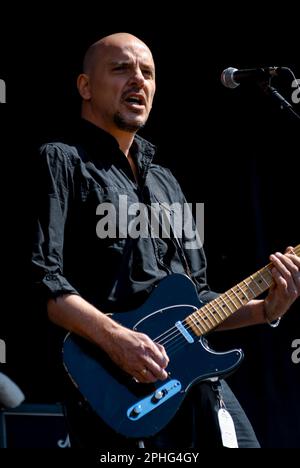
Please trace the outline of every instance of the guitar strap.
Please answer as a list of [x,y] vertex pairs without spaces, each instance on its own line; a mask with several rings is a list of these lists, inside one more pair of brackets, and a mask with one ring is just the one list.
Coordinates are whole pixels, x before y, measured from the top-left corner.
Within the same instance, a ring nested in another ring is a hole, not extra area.
[[[176,248],[180,257],[181,262],[188,277],[194,282],[190,268],[186,257],[181,239],[177,236],[175,231],[173,227],[173,219],[171,219],[173,215],[173,211],[168,209],[163,203],[159,202],[161,207],[165,213],[163,216],[168,217],[168,221],[167,221],[170,227],[170,240],[172,241]],[[164,232],[164,223],[162,223],[161,227]],[[166,214],[167,210],[169,214]]]
[[[179,248],[178,251],[182,263],[186,273],[193,282],[194,282],[186,256],[184,250],[181,240],[177,239],[179,238],[174,234],[174,240],[172,239],[173,243],[175,241]],[[171,227],[173,234],[174,232],[172,227]]]
[[[177,236],[175,231],[173,227],[174,225],[173,214],[174,216],[174,211],[168,208],[164,202],[160,201],[165,199],[165,195],[160,187],[156,187],[154,192],[150,189],[149,185],[144,185],[142,189],[142,193],[146,200],[146,206],[152,211],[151,200],[155,200],[159,205],[162,210],[164,218],[163,222],[161,223],[159,218],[158,221],[160,226],[166,238],[170,238],[175,247],[178,252],[182,264],[185,272],[192,282],[197,286],[194,280],[185,254],[183,245],[181,239]],[[169,225],[170,229],[170,232],[167,232],[163,227]]]

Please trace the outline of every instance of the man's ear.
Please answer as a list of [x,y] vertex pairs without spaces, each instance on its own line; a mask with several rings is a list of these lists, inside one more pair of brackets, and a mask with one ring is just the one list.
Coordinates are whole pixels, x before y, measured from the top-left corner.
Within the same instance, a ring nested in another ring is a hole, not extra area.
[[86,74],[83,73],[79,75],[77,79],[77,87],[79,92],[81,96],[84,100],[89,100],[91,97],[90,85],[89,80],[89,76]]

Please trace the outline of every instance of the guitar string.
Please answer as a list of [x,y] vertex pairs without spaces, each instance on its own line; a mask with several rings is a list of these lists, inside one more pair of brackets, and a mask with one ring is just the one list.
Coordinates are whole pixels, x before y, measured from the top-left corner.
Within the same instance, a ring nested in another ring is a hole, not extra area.
[[181,339],[175,341],[177,342],[172,343],[169,345],[167,345],[166,351],[168,355],[169,356],[171,357],[173,355],[188,344],[183,337],[182,335],[181,338]]
[[[258,294],[254,293],[255,298],[263,292],[257,282],[253,277],[255,275],[259,275],[263,277],[263,273],[269,273],[271,276],[270,268],[270,264],[262,269],[255,273],[211,302],[216,302],[217,306],[220,306],[217,301],[221,299],[227,308],[229,308],[231,313],[235,312],[244,305],[242,301],[237,294],[241,288],[241,290],[246,296],[242,283],[245,283],[246,287],[251,290],[250,286],[246,281],[249,277],[251,280],[251,285],[255,284],[260,290]],[[173,341],[178,337],[184,338],[182,334],[175,325],[157,337],[153,341],[165,346],[168,342]],[[196,318],[196,328],[198,323],[204,328],[203,324],[207,325],[205,322],[209,319],[205,312],[200,310],[205,307],[209,309],[211,306],[209,302],[206,305],[199,309],[194,312],[202,316]],[[242,305],[232,312],[230,307],[222,298],[223,295],[230,299],[236,309],[236,304],[232,298],[238,298]],[[214,324],[212,320],[216,320],[214,316],[210,321],[214,327],[210,327],[210,324],[208,330],[204,330],[204,333],[211,331],[215,327],[220,323]],[[298,250],[300,254],[300,244],[294,249],[297,256],[298,256]],[[193,329],[193,325],[185,326],[186,330]],[[213,311],[213,316],[217,313],[214,309]],[[238,287],[237,291],[233,290]],[[159,337],[161,341],[157,341]],[[175,330],[170,333],[171,330]],[[211,311],[207,310],[209,311],[211,315]],[[202,323],[199,321],[202,320]],[[171,336],[175,334],[175,336]]]
[[[212,327],[209,326],[208,330],[205,329],[207,325],[207,320],[209,320],[207,314],[201,308],[213,309],[213,312],[210,310],[207,311],[210,312],[211,316],[218,313],[212,307],[211,303],[207,303],[202,307],[193,312],[191,315],[198,313],[198,317],[194,320],[204,328],[204,333],[211,331]],[[173,326],[165,332],[157,337],[153,341],[158,343],[164,345],[170,341],[170,340],[182,335],[176,326]],[[227,291],[227,295],[230,299],[232,298],[236,298],[239,291],[235,292],[231,292],[234,288],[231,289],[229,294]],[[220,304],[220,299],[223,294],[222,295],[212,301],[212,302],[216,302],[217,306],[222,307],[222,312],[224,313],[223,307]],[[211,324],[215,327],[221,323],[214,323],[213,320],[217,320],[214,318],[210,320]],[[193,329],[193,325],[195,326],[195,324],[186,326],[186,330]],[[240,307],[234,311],[234,312],[244,305],[244,304],[240,298],[241,303]],[[169,338],[177,332],[177,334],[171,338]],[[164,335],[169,332],[172,332],[165,336]],[[224,301],[222,302],[229,308]],[[240,288],[244,294],[246,293]],[[227,318],[220,317],[225,320]],[[159,342],[157,340],[160,338]],[[247,288],[248,286],[246,282]]]
[[173,355],[176,352],[181,348],[188,344],[183,335],[178,336],[177,334],[177,339],[172,340],[169,344],[167,344],[165,348],[168,355],[169,356]]
[[[251,285],[255,284],[260,290],[257,295],[255,292],[254,298],[264,292],[260,287],[257,281],[252,277],[255,275],[260,275],[262,278],[264,273],[268,273],[271,275],[270,269],[270,265],[269,265],[255,273],[243,281],[229,290],[229,292],[226,292],[211,302],[216,302],[216,306],[220,307],[220,302],[218,305],[218,301],[222,300],[226,307],[230,309],[230,313],[234,313],[241,307],[244,305],[242,301],[239,297],[237,293],[241,291],[245,294],[242,283],[245,283],[246,287],[251,290],[250,285],[245,281],[249,278],[251,279]],[[186,327],[185,326],[186,330],[193,329],[193,325],[197,327],[197,323],[201,325],[204,329],[204,333],[211,331],[215,327],[220,323],[214,324],[212,320],[216,320],[216,318],[212,316],[219,313],[213,310],[213,315],[211,315],[213,318],[210,320],[205,312],[200,310],[205,307],[208,309],[211,308],[211,304],[207,303],[206,305],[199,309],[194,312],[199,314],[196,320],[196,324],[190,325]],[[178,337],[182,337],[181,333],[175,325],[165,332],[152,340],[160,344],[165,345],[169,342],[172,341]],[[227,299],[229,298],[236,309],[236,305],[233,298],[240,300],[241,304],[237,309],[232,312],[230,307],[221,297],[226,295]],[[208,323],[209,329],[205,331],[204,323],[206,327],[207,325],[206,320],[209,320],[213,326],[212,328]],[[298,250],[300,254],[300,245],[295,248],[296,255],[298,255]],[[166,335],[166,333],[170,332],[171,330],[175,330],[170,333]],[[224,312],[223,307],[221,308],[222,312]],[[237,291],[233,290],[238,287]],[[211,314],[210,310],[207,311]],[[156,341],[160,338],[160,341]],[[266,282],[264,278],[262,279]],[[175,334],[175,336],[171,336]]]
[[167,344],[166,351],[169,357],[171,357],[174,353],[178,352],[180,348],[182,348],[187,344],[188,344],[182,335],[179,338],[179,339],[172,343],[168,345]]
[[[176,336],[171,339],[170,339],[165,342],[167,354],[170,356],[179,351],[180,348],[184,347],[187,343],[183,335],[179,332]],[[297,246],[297,248],[295,248],[296,255],[298,255],[297,250],[300,254],[300,246]],[[251,284],[256,282],[251,276],[255,275],[251,275],[250,278],[251,280]],[[270,270],[267,266],[266,269],[267,271],[268,269],[268,273],[271,274]],[[245,280],[241,283],[245,283],[248,286],[246,282],[246,280]],[[178,328],[176,327],[172,327],[171,329],[167,330],[167,332],[173,328]],[[159,336],[159,337],[163,336],[166,332]],[[199,308],[197,312],[202,311]],[[233,296],[236,297],[236,295],[234,292]],[[166,338],[172,334],[168,334]],[[208,307],[209,303],[205,305]],[[234,290],[235,287],[231,289]],[[227,292],[227,296],[229,295]],[[225,292],[224,295],[226,294]],[[199,324],[199,319],[198,322]],[[161,342],[162,343],[163,339]]]
[[[182,334],[180,332],[168,340],[164,342],[164,344],[167,353],[170,357],[172,355],[185,345],[187,344],[187,342]],[[165,339],[166,338],[172,334],[169,334]],[[160,343],[164,341],[162,340]],[[198,322],[199,324],[199,319]]]
[[168,340],[164,343],[165,348],[168,355],[169,356],[173,355],[175,352],[179,351],[179,349],[188,344],[184,337],[181,333],[179,333],[172,338]]
[[[157,337],[153,339],[154,342],[160,344],[164,346],[169,342],[173,340],[178,337],[182,337],[182,334],[175,325],[167,330],[163,333]],[[207,333],[212,330],[213,327],[209,327],[208,331],[204,328],[207,327],[206,321],[209,320],[207,315],[206,315],[204,311],[200,310],[203,308],[200,308],[193,312],[194,313],[198,313],[198,318],[197,316],[196,322],[200,324],[204,329],[204,333]],[[193,326],[191,325],[186,325],[188,326],[184,326],[186,330],[193,330]],[[211,324],[215,327],[219,325],[219,323],[214,324],[211,318]],[[204,307],[208,308],[208,304],[202,307]],[[159,340],[157,339],[160,338]]]

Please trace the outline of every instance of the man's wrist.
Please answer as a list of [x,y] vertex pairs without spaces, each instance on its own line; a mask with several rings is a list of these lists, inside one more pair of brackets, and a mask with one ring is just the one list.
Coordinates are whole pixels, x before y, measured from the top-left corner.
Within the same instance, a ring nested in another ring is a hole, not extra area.
[[263,303],[263,315],[266,323],[273,328],[279,327],[278,326],[281,320],[281,317],[279,317],[276,319],[271,318],[268,314],[267,311],[267,309],[265,301]]

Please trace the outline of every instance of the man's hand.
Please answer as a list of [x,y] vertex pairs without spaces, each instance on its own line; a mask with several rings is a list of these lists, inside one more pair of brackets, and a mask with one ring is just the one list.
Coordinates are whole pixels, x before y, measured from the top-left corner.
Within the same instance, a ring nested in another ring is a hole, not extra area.
[[165,370],[168,364],[169,359],[163,346],[154,342],[145,334],[133,331],[115,323],[112,329],[108,330],[105,341],[102,347],[110,357],[119,367],[142,383],[150,383],[159,380],[164,380],[169,376]]
[[169,359],[163,346],[152,341],[147,335],[133,331],[122,326],[100,311],[86,301],[80,296],[72,294],[67,294],[54,299],[50,299],[48,303],[48,314],[51,321],[60,326],[87,339],[104,350],[118,366],[139,381],[144,383],[148,383],[166,379],[168,375],[165,369],[168,365]]
[[265,308],[265,314],[269,321],[272,321],[277,319],[285,314],[292,304],[300,295],[300,258],[295,253],[293,247],[288,247],[285,252],[285,254],[277,253],[269,257],[273,265],[272,272],[274,283],[270,289],[269,293],[264,302]]

